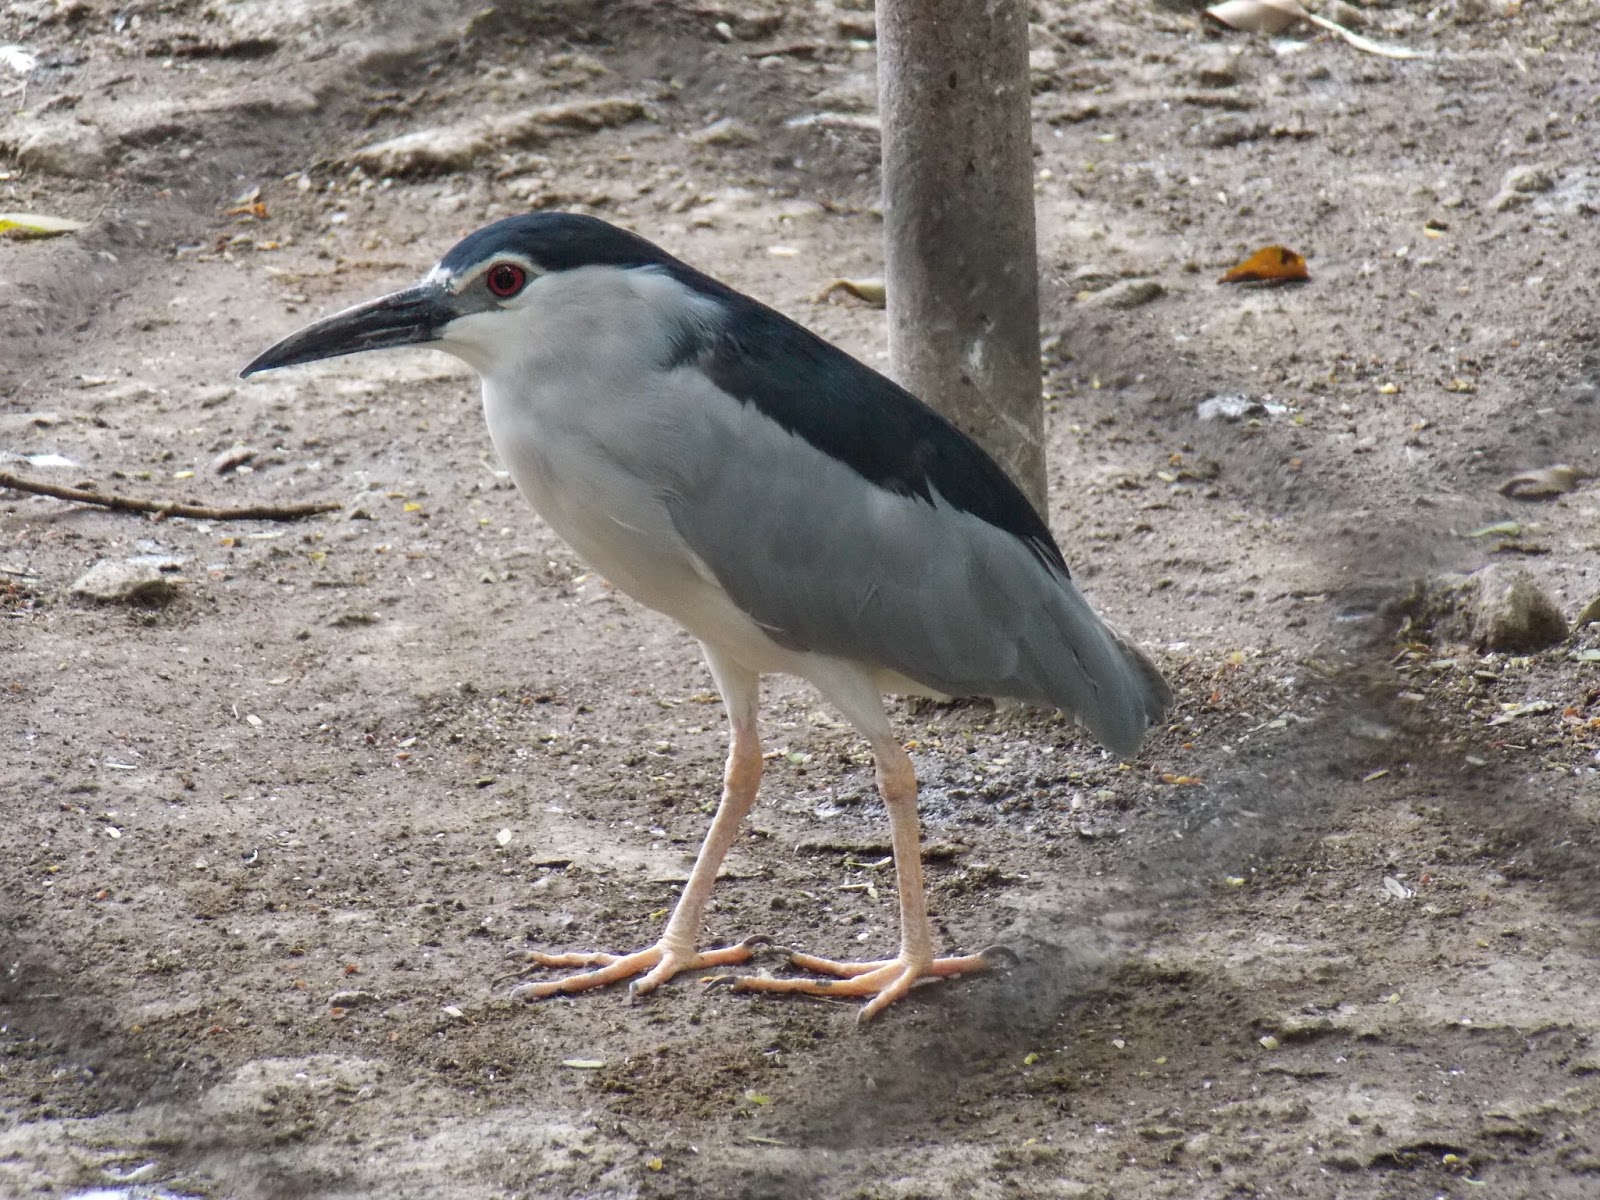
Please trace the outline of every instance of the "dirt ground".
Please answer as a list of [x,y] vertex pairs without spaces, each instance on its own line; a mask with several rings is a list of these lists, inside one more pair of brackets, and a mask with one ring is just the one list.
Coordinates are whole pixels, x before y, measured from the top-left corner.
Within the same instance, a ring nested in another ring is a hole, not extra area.
[[[10,0],[0,11],[0,80],[0,208],[89,219],[79,236],[0,245],[0,470],[212,505],[330,499],[343,509],[303,523],[146,518],[0,491],[0,1195],[125,1197],[1600,1197],[1600,636],[1590,626],[1538,654],[1488,654],[1393,619],[1411,581],[1500,561],[1524,565],[1572,619],[1600,588],[1600,487],[1537,503],[1498,494],[1507,475],[1561,461],[1594,470],[1600,377],[1594,282],[1600,263],[1600,8],[1465,0],[1338,10],[1373,37],[1429,55],[1390,61],[1329,37],[1280,41],[1208,30],[1179,5],[1037,2],[1034,62],[1054,530],[1100,607],[1152,649],[1181,695],[1171,725],[1122,767],[1053,714],[895,702],[922,777],[932,905],[948,949],[1010,946],[1019,964],[975,981],[927,987],[866,1028],[850,1004],[750,997],[686,976],[634,1006],[617,990],[526,1006],[507,998],[523,950],[639,947],[654,938],[709,820],[724,750],[723,718],[692,640],[597,579],[536,520],[493,459],[469,374],[431,351],[365,356],[238,382],[238,367],[293,327],[417,277],[465,231],[530,206],[588,210],[629,226],[883,366],[883,314],[824,287],[879,270],[873,51],[863,4],[375,3],[370,0]],[[799,683],[766,684],[764,796],[718,885],[707,940],[750,934],[844,958],[893,948],[893,878],[865,747]],[[480,139],[461,163],[388,176],[358,152],[387,138],[555,105],[577,106]],[[166,564],[167,602],[94,604],[71,590],[104,559]],[[1307,255],[1312,282],[1286,291],[1218,287],[1227,265],[1274,241]],[[1240,421],[1199,421],[1197,404],[1233,394],[1266,406]]]

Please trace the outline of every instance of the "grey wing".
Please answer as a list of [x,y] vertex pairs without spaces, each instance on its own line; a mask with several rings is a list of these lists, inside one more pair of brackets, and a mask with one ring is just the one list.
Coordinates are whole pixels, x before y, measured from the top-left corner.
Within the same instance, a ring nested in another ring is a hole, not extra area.
[[679,476],[666,502],[677,530],[736,603],[782,645],[883,667],[945,694],[1013,697],[1074,712],[1107,748],[1128,756],[1168,705],[1170,694],[1155,665],[1099,618],[1066,574],[1044,563],[1016,536],[933,498],[932,502],[887,491],[747,407],[696,448],[702,469]]

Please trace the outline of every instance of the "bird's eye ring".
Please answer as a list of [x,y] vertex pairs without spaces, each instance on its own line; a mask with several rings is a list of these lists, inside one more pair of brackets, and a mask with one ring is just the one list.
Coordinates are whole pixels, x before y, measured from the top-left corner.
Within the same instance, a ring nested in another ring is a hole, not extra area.
[[511,263],[502,262],[494,265],[487,271],[485,278],[488,289],[497,297],[508,298],[520,292],[526,283],[527,273],[521,266]]

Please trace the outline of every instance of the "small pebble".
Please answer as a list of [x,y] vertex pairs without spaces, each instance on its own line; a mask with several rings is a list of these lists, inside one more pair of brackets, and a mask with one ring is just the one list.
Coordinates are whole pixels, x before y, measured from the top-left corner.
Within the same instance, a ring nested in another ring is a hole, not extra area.
[[176,581],[155,566],[148,563],[113,560],[102,560],[95,564],[71,586],[72,595],[102,603],[115,602],[148,605],[166,604],[177,594]]
[[1199,420],[1205,422],[1221,419],[1231,423],[1247,418],[1267,415],[1267,407],[1258,400],[1241,394],[1225,394],[1208,398],[1197,405],[1196,415]]
[[1130,279],[1121,281],[1094,293],[1079,296],[1079,303],[1121,310],[1128,310],[1148,304],[1165,294],[1165,289],[1158,281],[1146,279]]

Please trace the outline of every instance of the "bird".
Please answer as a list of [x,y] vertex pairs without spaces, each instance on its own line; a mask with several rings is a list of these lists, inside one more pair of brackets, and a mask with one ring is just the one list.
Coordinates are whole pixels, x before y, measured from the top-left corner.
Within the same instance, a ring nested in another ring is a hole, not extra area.
[[765,938],[702,948],[702,921],[719,867],[755,801],[764,763],[757,725],[761,677],[780,673],[808,681],[868,742],[889,823],[899,902],[900,948],[893,957],[855,963],[792,952],[798,975],[736,974],[733,990],[861,998],[860,1020],[873,1018],[925,980],[971,975],[992,965],[994,952],[936,956],[921,865],[916,770],[888,720],[884,696],[991,697],[1065,711],[1114,754],[1129,758],[1171,705],[1171,691],[1151,657],[1096,614],[1078,588],[1045,521],[998,464],[969,437],[909,391],[776,310],[681,261],[642,236],[589,215],[545,210],[500,219],[463,237],[418,283],[318,320],[262,351],[241,376],[344,355],[413,345],[451,353],[478,372],[489,437],[517,487],[552,530],[616,588],[673,619],[697,639],[724,705],[730,737],[719,803],[692,870],[658,941],[637,951],[528,952],[527,971],[577,970],[521,983],[511,994],[528,1001],[629,981],[633,997],[645,995],[682,972],[747,965]]

